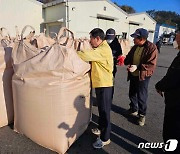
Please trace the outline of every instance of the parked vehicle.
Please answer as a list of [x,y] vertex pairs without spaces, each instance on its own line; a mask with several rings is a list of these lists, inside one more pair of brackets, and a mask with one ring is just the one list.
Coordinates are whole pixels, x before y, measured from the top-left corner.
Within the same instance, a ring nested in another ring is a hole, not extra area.
[[162,37],[162,42],[163,44],[172,45],[175,37],[175,34],[173,33],[169,33],[171,34],[164,34],[160,37]]

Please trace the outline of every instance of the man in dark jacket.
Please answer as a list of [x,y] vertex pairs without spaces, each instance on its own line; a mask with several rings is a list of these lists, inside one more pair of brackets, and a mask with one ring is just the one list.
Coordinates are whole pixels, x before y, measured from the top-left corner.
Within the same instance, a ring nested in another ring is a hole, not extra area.
[[[170,139],[175,139],[179,142],[178,143],[176,150],[172,153],[180,153],[180,122],[179,118],[180,110],[180,51],[179,51],[178,55],[175,58],[169,68],[166,74],[155,86],[158,93],[162,96],[164,91],[165,101],[165,112],[164,117],[163,132],[163,136],[164,142],[166,142]],[[176,39],[178,46],[177,48],[180,50],[180,37],[180,33],[176,35]]]
[[[108,43],[112,51],[113,57],[113,75],[114,79],[117,71],[117,66],[116,66],[118,61],[119,60],[117,60],[120,55],[122,55],[122,51],[121,46],[116,36],[116,33],[114,29],[111,28],[107,30],[106,33],[106,40]],[[113,85],[112,94],[112,99],[114,95],[114,87]]]
[[157,56],[157,50],[156,45],[152,43],[147,40],[148,36],[148,32],[146,29],[140,28],[139,28],[130,36],[134,38],[134,45],[126,57],[123,64],[128,65],[127,71],[128,69],[128,80],[130,80],[129,92],[130,104],[130,109],[128,110],[128,114],[139,117],[137,122],[142,127],[145,123],[145,118],[147,107],[148,87],[149,82],[152,75],[154,71],[156,66]]
[[116,71],[117,73],[117,68],[116,66],[118,57],[121,55],[122,55],[122,51],[121,46],[116,36],[116,33],[114,29],[111,28],[107,30],[106,33],[106,39],[108,43],[111,48],[114,60],[113,76],[115,77]]

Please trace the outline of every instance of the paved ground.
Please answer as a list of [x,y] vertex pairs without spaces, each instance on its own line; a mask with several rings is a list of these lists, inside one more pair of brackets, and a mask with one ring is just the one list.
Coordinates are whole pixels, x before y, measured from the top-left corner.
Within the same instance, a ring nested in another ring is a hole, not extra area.
[[[119,154],[138,153],[136,154],[145,153],[161,153],[161,151],[157,149],[138,149],[137,147],[140,142],[162,142],[162,130],[164,110],[164,104],[163,99],[156,92],[154,88],[155,83],[163,77],[166,72],[168,67],[178,52],[170,46],[163,46],[161,49],[161,53],[158,58],[158,65],[155,73],[150,82],[149,87],[148,110],[146,118],[146,123],[144,127],[137,126],[134,118],[125,116],[123,115],[124,110],[129,108],[128,89],[129,84],[126,80],[127,76],[126,67],[118,67],[118,70],[115,83],[115,93],[112,108],[111,115],[112,127],[111,140],[112,140],[111,144],[107,146],[100,150],[96,150],[92,148],[92,143],[95,139],[95,136],[91,134],[91,128],[96,126],[96,124],[98,117],[97,107],[93,105],[93,120],[90,124],[87,130],[70,148],[67,152],[67,154],[108,154]],[[44,148],[38,145],[26,137],[22,135],[18,134],[13,131],[13,124],[2,128],[0,128],[0,154],[55,154],[55,152]]]

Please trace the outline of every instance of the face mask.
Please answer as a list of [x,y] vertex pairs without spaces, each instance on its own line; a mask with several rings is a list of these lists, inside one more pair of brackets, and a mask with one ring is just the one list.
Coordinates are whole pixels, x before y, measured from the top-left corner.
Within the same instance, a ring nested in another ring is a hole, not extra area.
[[173,47],[176,49],[178,49],[178,46],[177,41],[174,41],[173,43]]
[[109,45],[113,40],[106,40]]

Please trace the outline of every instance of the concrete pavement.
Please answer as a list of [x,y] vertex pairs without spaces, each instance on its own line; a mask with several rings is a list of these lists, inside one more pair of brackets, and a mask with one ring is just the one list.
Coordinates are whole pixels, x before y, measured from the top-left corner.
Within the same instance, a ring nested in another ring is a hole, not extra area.
[[[128,96],[129,82],[127,82],[127,74],[125,66],[118,66],[118,70],[115,82],[115,91],[111,114],[112,127],[111,140],[111,144],[99,150],[93,149],[92,144],[95,140],[96,136],[92,135],[91,128],[96,127],[97,123],[98,115],[97,107],[93,105],[93,120],[90,124],[87,130],[70,148],[67,152],[67,154],[101,154],[106,154],[108,153],[113,154],[117,154],[124,153],[122,154],[135,153],[161,153],[161,149],[138,149],[138,144],[141,142],[145,143],[148,142],[163,142],[162,137],[162,133],[164,110],[164,100],[156,92],[154,87],[155,83],[161,79],[165,74],[169,66],[173,59],[176,55],[178,51],[174,50],[171,46],[163,46],[161,49],[161,53],[158,58],[158,62],[156,71],[151,79],[149,86],[148,109],[146,119],[146,124],[142,127],[137,125],[134,118],[124,115],[124,111],[129,108],[129,100]],[[0,128],[0,154],[55,154],[55,152],[42,147],[38,145],[26,137],[13,131],[13,124],[2,128]]]

